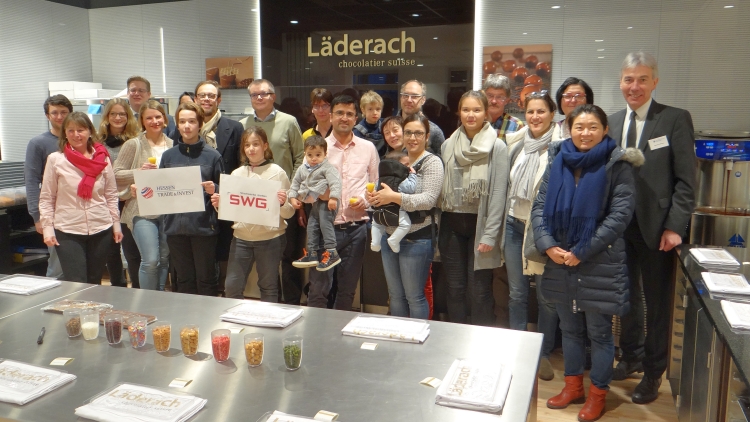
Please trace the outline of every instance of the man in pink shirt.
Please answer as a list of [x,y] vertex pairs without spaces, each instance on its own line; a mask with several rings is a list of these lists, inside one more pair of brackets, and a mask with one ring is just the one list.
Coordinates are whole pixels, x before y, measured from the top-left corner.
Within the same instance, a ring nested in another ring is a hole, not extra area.
[[342,200],[334,223],[337,245],[337,250],[342,262],[332,270],[323,272],[311,271],[309,275],[310,288],[308,296],[308,306],[325,308],[327,304],[327,296],[331,288],[335,271],[338,287],[334,309],[351,310],[355,291],[361,272],[367,236],[367,222],[369,218],[365,210],[368,205],[365,200],[366,184],[377,180],[379,159],[377,151],[371,142],[355,136],[352,132],[357,116],[355,100],[346,94],[334,98],[331,105],[332,134],[326,138],[328,145],[327,160],[339,171],[342,184]]

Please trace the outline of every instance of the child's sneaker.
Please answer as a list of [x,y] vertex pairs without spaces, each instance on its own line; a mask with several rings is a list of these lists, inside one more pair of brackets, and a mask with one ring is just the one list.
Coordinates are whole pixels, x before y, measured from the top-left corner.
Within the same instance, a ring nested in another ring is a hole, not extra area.
[[304,256],[299,259],[294,261],[292,265],[297,268],[306,268],[318,266],[319,262],[317,258],[317,254],[315,252],[309,253],[305,250],[303,250]]
[[317,271],[327,271],[339,264],[341,260],[335,249],[324,251],[319,262],[316,267]]

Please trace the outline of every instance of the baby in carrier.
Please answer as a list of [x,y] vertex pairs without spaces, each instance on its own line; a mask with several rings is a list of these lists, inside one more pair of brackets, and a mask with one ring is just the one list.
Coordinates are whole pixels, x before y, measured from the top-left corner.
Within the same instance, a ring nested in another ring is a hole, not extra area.
[[[371,231],[372,240],[371,249],[376,252],[380,251],[382,238],[385,232],[385,227],[397,227],[392,234],[388,237],[387,242],[394,253],[400,252],[400,241],[409,231],[411,227],[411,221],[407,212],[401,209],[398,204],[389,204],[374,208],[373,221]],[[395,191],[402,193],[411,194],[415,193],[417,179],[415,170],[409,166],[409,158],[406,152],[400,151],[390,151],[379,164],[379,179],[376,185],[378,191],[382,182]]]

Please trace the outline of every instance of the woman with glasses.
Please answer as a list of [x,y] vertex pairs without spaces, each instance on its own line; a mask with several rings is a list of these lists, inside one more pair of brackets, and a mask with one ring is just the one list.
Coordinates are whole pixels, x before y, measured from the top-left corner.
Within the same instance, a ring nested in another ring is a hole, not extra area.
[[439,248],[448,284],[448,311],[451,322],[464,323],[470,322],[476,325],[494,326],[495,320],[492,287],[493,269],[502,265],[502,259],[499,235],[506,207],[506,192],[508,185],[508,150],[488,120],[488,100],[481,91],[469,91],[462,95],[459,104],[459,113],[461,125],[442,146],[442,156],[445,172],[440,205],[443,212],[440,223]]
[[[585,104],[594,104],[594,93],[590,86],[584,81],[575,77],[568,77],[562,84],[557,91],[556,96],[556,102],[559,112],[564,116],[568,116],[577,106]],[[571,137],[568,127],[567,117],[556,123],[552,141],[563,140]]]
[[163,153],[173,146],[173,141],[162,133],[167,120],[163,106],[156,101],[149,100],[140,108],[139,117],[143,132],[123,145],[115,165],[115,174],[119,190],[128,189],[129,194],[122,213],[122,220],[132,231],[142,259],[139,271],[140,286],[144,289],[163,291],[166,283],[169,261],[169,250],[166,240],[163,217],[158,215],[141,216],[139,211],[135,193],[132,188],[134,184],[133,169],[150,170],[158,168]]
[[[415,168],[418,176],[415,194],[406,194],[393,191],[392,187],[382,184],[380,190],[366,193],[367,202],[375,206],[398,204],[402,210],[409,212],[412,224],[408,234],[400,241],[400,253],[394,253],[387,242],[387,236],[383,236],[381,251],[385,275],[389,293],[391,315],[398,316],[425,319],[429,317],[429,305],[425,293],[425,285],[427,281],[434,252],[433,236],[434,224],[432,210],[436,205],[443,181],[443,168],[439,158],[426,150],[430,129],[429,121],[420,112],[407,117],[403,122],[403,142],[409,158],[410,167]],[[398,126],[398,120],[392,120],[383,124],[384,131],[392,125]],[[396,227],[387,227],[385,233],[392,234]]]
[[[507,271],[510,294],[509,305],[509,320],[511,329],[526,330],[528,319],[528,299],[531,276],[543,274],[543,264],[527,259],[524,255],[525,245],[533,245],[530,215],[533,202],[537,194],[548,159],[548,147],[553,138],[556,125],[553,121],[556,107],[552,99],[546,91],[529,93],[524,101],[527,126],[512,134],[507,135],[510,169],[507,203],[507,215],[502,235],[504,258]],[[542,277],[536,277],[539,309],[538,331],[544,334],[539,372],[539,377],[544,380],[552,380],[554,373],[549,358],[554,345],[557,322],[557,316],[554,305],[547,303],[541,295],[539,283]]]
[[312,111],[315,118],[316,122],[312,127],[305,131],[302,135],[303,140],[306,140],[309,136],[317,135],[326,138],[329,136],[332,130],[331,115],[331,109],[330,105],[333,100],[333,96],[330,91],[324,88],[316,88],[311,91],[310,98],[312,106]]
[[[607,115],[596,105],[581,105],[568,114],[568,127],[573,137],[550,144],[548,154],[550,159],[531,212],[536,249],[549,256],[543,272],[542,288],[544,297],[555,304],[563,336],[563,344],[565,385],[562,392],[547,401],[547,407],[554,409],[566,408],[570,403],[585,403],[578,414],[578,420],[584,422],[598,420],[605,410],[605,400],[613,374],[614,348],[612,329],[612,315],[624,315],[629,309],[629,282],[626,261],[626,247],[623,235],[633,215],[635,204],[635,186],[633,167],[643,165],[644,155],[636,148],[623,149],[608,135]],[[586,332],[591,340],[592,364],[590,374],[591,383],[588,398],[585,398],[583,382],[585,363],[585,346],[584,339]]]
[[[111,162],[115,162],[122,146],[127,140],[136,137],[139,131],[138,124],[127,101],[121,98],[114,98],[107,103],[103,111],[98,134],[109,154]],[[138,274],[141,261],[141,257],[131,231],[126,226],[122,226],[123,239],[122,247],[128,266],[128,271],[134,288],[139,288],[139,279]],[[107,260],[107,268],[112,286],[127,287],[127,283],[123,276],[122,262],[119,244],[113,244]],[[129,188],[120,192],[119,209],[121,213],[125,204],[125,200],[129,195]]]

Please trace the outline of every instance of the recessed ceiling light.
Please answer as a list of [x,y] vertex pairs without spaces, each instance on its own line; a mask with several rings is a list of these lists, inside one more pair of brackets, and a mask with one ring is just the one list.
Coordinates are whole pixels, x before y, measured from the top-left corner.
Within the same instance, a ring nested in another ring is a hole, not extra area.
[[633,29],[633,28],[634,27],[631,26],[627,27],[628,30]]
[[418,67],[422,67],[425,65],[421,64],[417,64]]
[[258,10],[254,8],[255,9],[251,9],[251,12],[255,12]]
[[550,7],[553,9],[559,9],[562,7],[558,5]]
[[605,49],[601,48],[603,49],[597,49],[598,52],[605,51]]
[[528,33],[524,32],[523,35],[528,35]]
[[601,39],[597,39],[597,40],[594,41],[596,42],[602,42],[605,40]]
[[433,40],[438,40],[438,37],[433,37]]
[[417,13],[414,13],[410,15],[413,17],[420,17],[421,15]]
[[293,24],[297,24],[300,23],[296,20],[291,20],[290,23]]
[[602,59],[606,57],[604,56],[598,56],[598,59]]
[[734,6],[732,5],[728,5],[723,7],[726,9],[734,8]]

